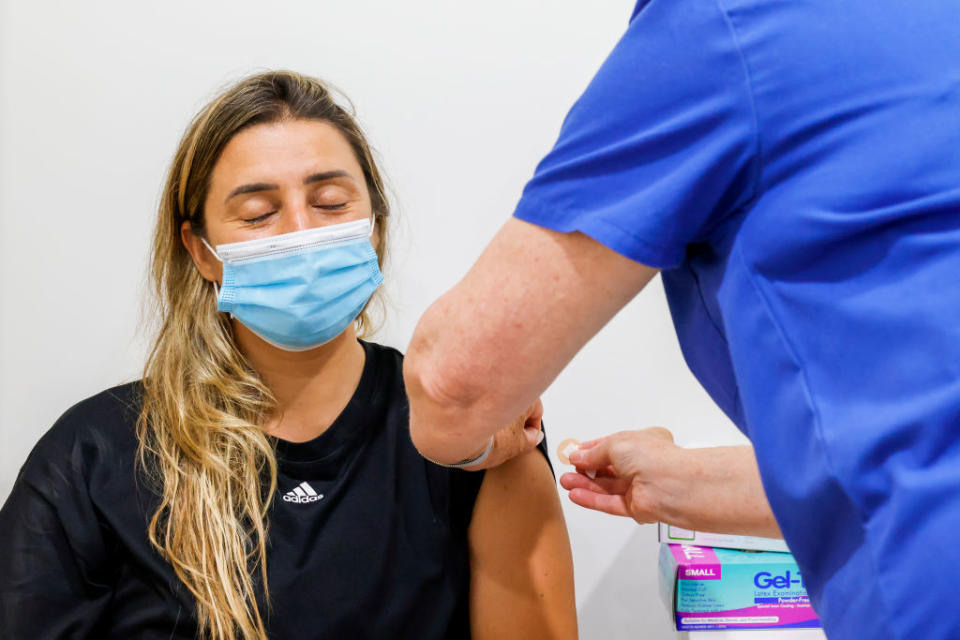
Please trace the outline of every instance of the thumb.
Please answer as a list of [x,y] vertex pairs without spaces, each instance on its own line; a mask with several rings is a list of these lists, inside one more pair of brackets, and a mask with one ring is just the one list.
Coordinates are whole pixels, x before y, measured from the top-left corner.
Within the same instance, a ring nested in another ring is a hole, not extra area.
[[523,425],[524,429],[524,434],[527,440],[527,449],[531,450],[539,445],[544,440],[544,434],[542,430],[542,420],[544,411],[542,401],[538,398],[534,404],[527,410]]
[[527,441],[528,448],[532,449],[538,446],[544,439],[545,435],[538,422],[538,426],[528,426],[524,428],[524,435]]
[[611,465],[610,452],[610,444],[611,438],[604,438],[591,447],[585,449],[581,447],[569,455],[570,462],[579,469],[590,470],[597,470]]
[[663,427],[655,426],[657,427],[650,427],[645,430],[652,437],[672,443],[674,442],[674,438],[672,432]]

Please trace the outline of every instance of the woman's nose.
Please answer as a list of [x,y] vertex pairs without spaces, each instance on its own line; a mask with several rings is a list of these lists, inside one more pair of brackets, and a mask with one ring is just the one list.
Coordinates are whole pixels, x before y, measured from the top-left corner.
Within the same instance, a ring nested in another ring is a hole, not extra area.
[[322,222],[311,210],[309,206],[301,205],[291,205],[285,207],[282,211],[282,216],[280,233],[290,233],[309,229],[321,226]]

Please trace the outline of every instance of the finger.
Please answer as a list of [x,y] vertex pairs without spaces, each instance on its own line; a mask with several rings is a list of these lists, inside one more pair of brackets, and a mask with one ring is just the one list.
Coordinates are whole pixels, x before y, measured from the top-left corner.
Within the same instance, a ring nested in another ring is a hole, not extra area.
[[545,436],[542,430],[543,405],[539,398],[530,409],[526,418],[522,423],[524,436],[527,442],[523,450],[530,450],[538,446],[543,440]]
[[540,423],[542,422],[544,411],[542,400],[538,398],[528,411],[526,422],[527,426],[536,426],[539,428]]
[[579,446],[580,449],[586,449],[591,448],[595,446],[599,443],[603,441],[606,437],[601,437],[603,438],[599,438],[580,443]]
[[629,490],[629,481],[623,479],[605,478],[590,479],[589,477],[576,473],[566,473],[561,476],[560,481],[561,486],[568,491],[579,488],[610,495],[614,494],[623,495]]
[[505,461],[535,449],[545,436],[539,427],[526,428],[521,421],[519,427],[515,424],[502,430],[497,435],[498,440],[503,442],[499,445],[500,460]]
[[[590,470],[594,478],[599,477],[619,478],[619,475],[612,466],[608,466],[594,470]],[[576,468],[576,472],[586,475],[587,469]]]
[[543,440],[545,436],[544,432],[538,427],[533,428],[524,428],[523,433],[525,441],[524,450],[531,450],[539,445]]
[[539,399],[531,407],[528,417],[522,416],[512,424],[503,428],[495,434],[493,450],[486,460],[479,464],[465,468],[472,471],[495,467],[511,459],[536,448],[544,438],[544,434],[542,430],[542,403]]
[[672,432],[667,429],[663,427],[651,427],[645,430],[645,431],[655,437],[666,440],[670,442],[674,442],[674,438]]
[[531,449],[539,445],[545,437],[544,433],[542,430],[542,423],[539,419],[534,422],[528,421],[522,425],[521,433],[526,442],[524,448],[526,450]]
[[579,474],[569,474],[574,477],[569,480],[573,483],[576,483],[579,488],[585,488],[603,493],[612,494],[624,494],[630,489],[630,481],[626,479],[605,477],[591,478],[587,475]]
[[514,426],[504,430],[504,438],[510,442],[509,449],[511,453],[509,457],[513,457],[529,451],[537,447],[539,443],[543,438],[543,432],[538,427],[528,427],[521,422],[520,428]]
[[587,449],[581,448],[571,453],[569,457],[571,462],[579,469],[590,470],[597,470],[608,466],[612,466],[613,463],[610,457],[610,447],[612,439],[608,436]]
[[622,495],[608,495],[597,493],[584,489],[579,488],[573,490],[568,494],[571,501],[583,507],[617,516],[632,517],[627,510]]

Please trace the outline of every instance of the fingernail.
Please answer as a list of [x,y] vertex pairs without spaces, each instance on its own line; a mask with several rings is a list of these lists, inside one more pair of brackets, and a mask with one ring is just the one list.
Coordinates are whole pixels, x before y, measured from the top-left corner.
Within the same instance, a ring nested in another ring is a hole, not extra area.
[[537,445],[540,445],[543,441],[545,437],[545,433],[541,430],[539,430],[539,433],[537,441]]
[[583,454],[579,449],[570,453],[568,457],[571,463],[575,465],[582,460]]

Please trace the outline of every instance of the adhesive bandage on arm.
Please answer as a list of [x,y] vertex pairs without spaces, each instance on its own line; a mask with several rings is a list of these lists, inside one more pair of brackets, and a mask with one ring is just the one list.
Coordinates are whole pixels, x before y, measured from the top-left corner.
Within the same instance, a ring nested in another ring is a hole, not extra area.
[[[557,457],[563,464],[570,465],[571,463],[569,457],[572,453],[580,448],[580,443],[578,440],[571,438],[567,438],[560,442],[557,449]],[[585,475],[592,479],[596,479],[596,472],[593,470],[585,470]]]

